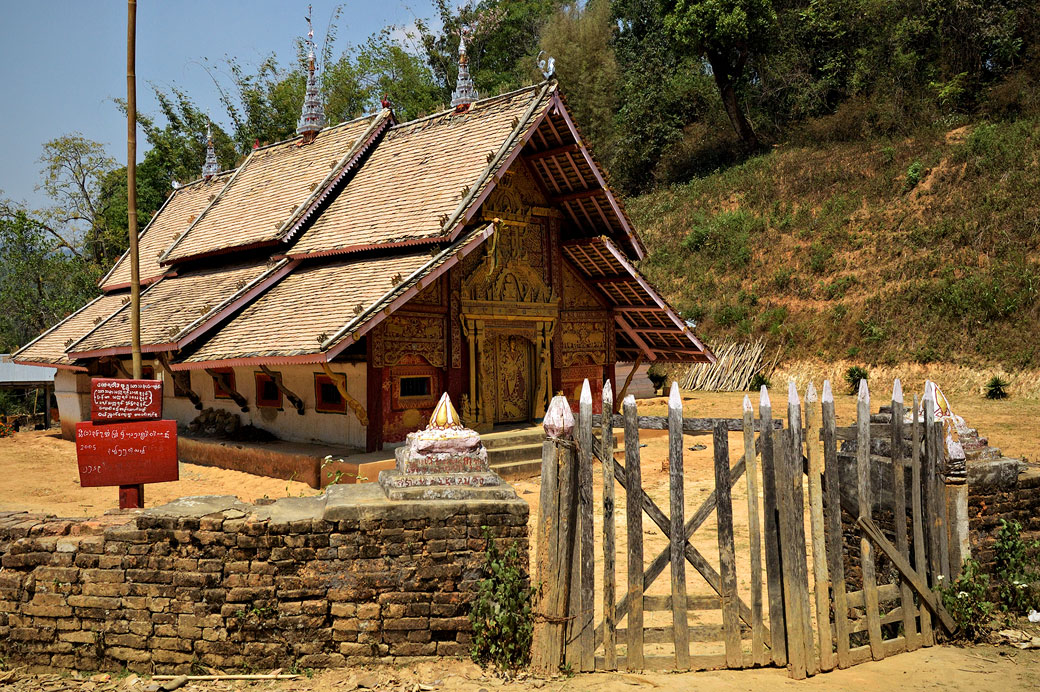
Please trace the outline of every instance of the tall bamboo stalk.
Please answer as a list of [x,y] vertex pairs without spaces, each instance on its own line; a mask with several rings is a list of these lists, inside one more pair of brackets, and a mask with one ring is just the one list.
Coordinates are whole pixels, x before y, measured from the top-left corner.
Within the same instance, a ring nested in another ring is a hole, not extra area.
[[128,0],[127,31],[127,175],[129,254],[131,273],[131,324],[132,374],[134,379],[142,379],[142,362],[140,332],[140,288],[136,180],[136,86],[135,63],[136,28],[136,0]]

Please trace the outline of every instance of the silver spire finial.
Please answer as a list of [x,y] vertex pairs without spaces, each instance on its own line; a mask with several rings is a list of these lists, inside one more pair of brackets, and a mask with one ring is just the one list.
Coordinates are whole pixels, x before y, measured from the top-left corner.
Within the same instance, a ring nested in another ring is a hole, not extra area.
[[304,135],[304,141],[310,141],[325,125],[325,118],[316,76],[315,61],[316,61],[313,37],[313,28],[311,20],[310,5],[306,19],[308,26],[307,43],[308,51],[308,73],[305,98],[300,119],[298,120],[297,134]]
[[211,126],[211,122],[207,115],[207,150],[204,164],[202,168],[202,174],[204,179],[208,180],[220,172],[220,168],[216,156],[212,137]]
[[468,26],[463,26],[460,32],[459,59],[459,69],[456,87],[452,96],[451,106],[459,110],[463,110],[479,98],[469,71],[467,49],[467,45],[473,30]]
[[547,80],[551,78],[555,75],[555,59],[547,54],[543,51],[540,51],[537,57],[540,58],[545,54],[547,58],[537,60],[537,64],[545,79]]

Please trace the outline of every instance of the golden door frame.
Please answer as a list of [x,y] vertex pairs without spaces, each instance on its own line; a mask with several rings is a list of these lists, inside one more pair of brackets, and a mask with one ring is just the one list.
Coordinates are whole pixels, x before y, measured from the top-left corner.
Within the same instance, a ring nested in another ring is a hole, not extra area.
[[498,409],[496,382],[488,375],[494,371],[495,339],[502,336],[520,336],[531,344],[532,362],[530,383],[534,393],[530,400],[529,417],[534,420],[544,417],[551,396],[551,346],[553,333],[558,322],[558,304],[520,305],[497,304],[480,306],[467,306],[464,301],[462,316],[463,332],[467,340],[469,360],[469,392],[463,396],[462,419],[468,426],[480,432],[488,432],[497,421],[495,417]]

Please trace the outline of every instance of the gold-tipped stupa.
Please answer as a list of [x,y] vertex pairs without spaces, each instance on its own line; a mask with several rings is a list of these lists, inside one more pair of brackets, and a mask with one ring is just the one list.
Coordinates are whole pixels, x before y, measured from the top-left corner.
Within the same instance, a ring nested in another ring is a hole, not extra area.
[[426,428],[427,430],[464,429],[458,414],[453,405],[447,392],[444,392],[432,414],[429,423]]

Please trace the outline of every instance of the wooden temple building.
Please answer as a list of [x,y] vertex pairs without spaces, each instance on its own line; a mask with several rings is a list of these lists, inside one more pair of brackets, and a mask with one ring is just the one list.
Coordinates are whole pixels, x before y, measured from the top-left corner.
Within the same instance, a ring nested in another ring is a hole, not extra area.
[[[586,377],[595,384],[614,377],[617,361],[704,362],[715,358],[635,266],[645,251],[621,204],[583,140],[554,79],[492,98],[477,99],[462,53],[459,87],[451,109],[409,122],[397,122],[390,109],[325,128],[312,64],[298,138],[254,149],[236,170],[219,172],[211,150],[201,179],[176,189],[140,234],[141,339],[147,375],[164,378],[164,415],[186,425],[207,407],[225,410],[285,441],[332,444],[368,452],[398,441],[425,422],[444,390],[457,402],[463,421],[479,431],[541,419],[554,392],[574,393]],[[72,437],[75,423],[89,418],[89,381],[92,376],[128,376],[131,347],[128,257],[122,257],[100,283],[101,295],[18,351],[17,363],[58,368],[55,385],[64,436]]]

